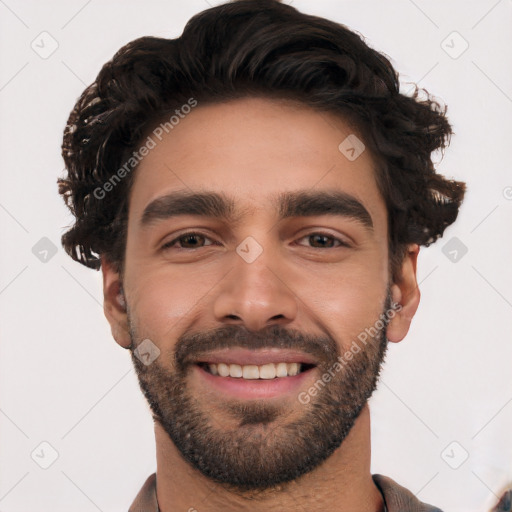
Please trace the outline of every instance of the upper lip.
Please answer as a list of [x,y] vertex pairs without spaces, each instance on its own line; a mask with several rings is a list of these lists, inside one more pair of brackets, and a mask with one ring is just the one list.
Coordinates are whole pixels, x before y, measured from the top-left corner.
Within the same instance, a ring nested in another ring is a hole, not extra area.
[[305,353],[296,351],[279,349],[252,350],[239,348],[241,349],[225,349],[214,352],[201,355],[195,358],[195,363],[205,363],[216,364],[220,363],[244,365],[262,365],[270,363],[302,363],[316,365],[317,363],[313,357]]

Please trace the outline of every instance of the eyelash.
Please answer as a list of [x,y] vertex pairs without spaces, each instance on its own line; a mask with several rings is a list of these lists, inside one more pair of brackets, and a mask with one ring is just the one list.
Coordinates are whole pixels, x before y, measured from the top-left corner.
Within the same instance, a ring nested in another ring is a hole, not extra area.
[[[321,248],[323,247],[309,247],[315,249],[331,249],[339,247],[350,247],[350,244],[332,235],[327,233],[317,232],[313,232],[303,236],[299,240],[317,235],[331,239],[339,244],[332,247]],[[198,232],[186,232],[177,237],[171,241],[164,244],[161,248],[163,250],[168,250],[172,248],[178,242],[182,239],[192,236],[197,236],[205,238],[203,239],[211,240],[208,236]],[[198,248],[187,248],[179,247],[178,249],[186,251],[192,251]],[[214,243],[205,246],[197,247],[200,248],[206,247],[216,244]]]
[[[207,236],[197,232],[187,232],[182,234],[178,237],[169,242],[165,243],[162,247],[162,249],[171,249],[174,244],[180,240],[187,237],[194,236],[198,236],[202,237],[206,239],[210,239]],[[187,250],[192,250],[194,249],[188,248],[180,248],[178,249]]]

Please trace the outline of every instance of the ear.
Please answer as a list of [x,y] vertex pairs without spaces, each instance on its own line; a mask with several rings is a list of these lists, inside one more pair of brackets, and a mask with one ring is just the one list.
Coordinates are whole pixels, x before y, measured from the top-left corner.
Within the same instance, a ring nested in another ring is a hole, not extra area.
[[392,302],[399,305],[395,311],[395,316],[391,319],[387,328],[387,337],[390,342],[400,342],[406,335],[408,331],[413,317],[417,310],[420,300],[420,291],[417,284],[416,271],[417,259],[419,252],[419,247],[416,243],[408,246],[401,268],[401,271],[391,287]]
[[131,345],[131,341],[129,331],[126,301],[123,290],[121,277],[114,267],[114,265],[101,255],[101,268],[103,276],[104,313],[111,327],[112,335],[117,343],[122,347],[128,349]]

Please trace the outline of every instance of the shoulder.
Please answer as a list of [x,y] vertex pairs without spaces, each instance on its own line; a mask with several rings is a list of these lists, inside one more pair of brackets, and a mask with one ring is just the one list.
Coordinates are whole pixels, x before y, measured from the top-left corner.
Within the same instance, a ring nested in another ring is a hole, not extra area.
[[147,479],[137,495],[128,512],[159,512],[156,496],[156,474],[152,474]]
[[434,506],[421,502],[413,493],[390,478],[379,474],[374,474],[372,477],[374,482],[380,490],[384,497],[388,511],[389,512],[442,512],[442,510]]

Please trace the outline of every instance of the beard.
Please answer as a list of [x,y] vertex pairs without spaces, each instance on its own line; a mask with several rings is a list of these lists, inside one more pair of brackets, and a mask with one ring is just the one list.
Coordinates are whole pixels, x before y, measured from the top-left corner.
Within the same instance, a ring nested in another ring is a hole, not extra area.
[[[134,349],[143,339],[137,334],[131,321],[132,358],[138,377],[140,386],[152,410],[154,420],[161,425],[185,460],[205,476],[234,492],[243,493],[259,492],[272,489],[297,479],[316,468],[334,452],[348,435],[360,413],[375,389],[387,349],[386,327],[389,322],[388,314],[391,309],[391,298],[388,291],[384,312],[374,324],[382,326],[349,361],[344,359],[335,340],[331,337],[311,336],[275,325],[258,332],[249,331],[242,326],[231,325],[208,331],[182,335],[177,341],[172,354],[163,353],[147,367],[134,354]],[[203,353],[229,347],[239,347],[255,349],[274,348],[299,350],[314,356],[319,364],[312,371],[317,372],[317,383],[322,381],[322,375],[329,372],[332,378],[327,384],[322,382],[316,395],[307,401],[298,399],[281,402],[270,400],[227,400],[217,407],[190,390],[191,359]],[[161,364],[167,360],[169,369]],[[340,370],[339,360],[344,362]]]

